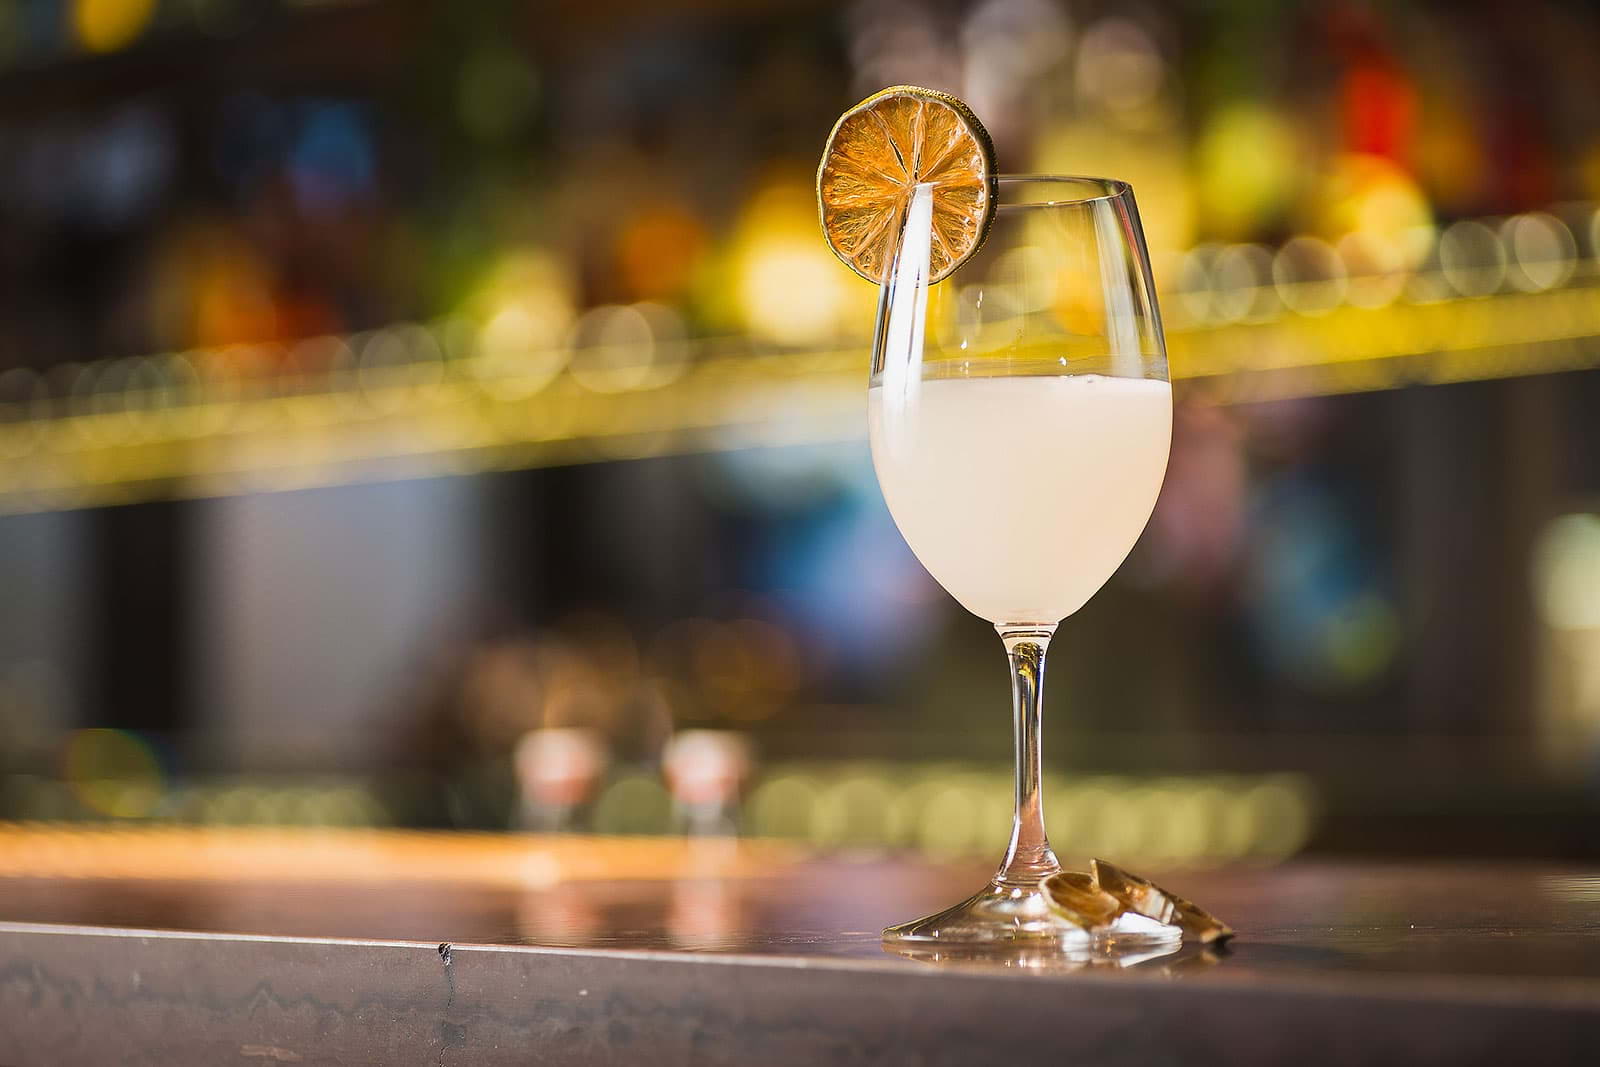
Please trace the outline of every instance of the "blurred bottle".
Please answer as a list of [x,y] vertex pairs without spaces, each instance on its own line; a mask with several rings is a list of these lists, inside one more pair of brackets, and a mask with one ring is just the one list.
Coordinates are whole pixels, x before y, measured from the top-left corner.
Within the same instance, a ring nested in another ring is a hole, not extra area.
[[563,832],[574,828],[579,814],[595,795],[597,785],[609,762],[609,754],[602,736],[595,730],[578,727],[532,729],[522,736],[515,747],[514,764],[520,799],[517,822],[520,828],[544,832]]
[[737,833],[739,804],[744,786],[749,779],[753,765],[751,746],[744,734],[718,730],[690,730],[677,733],[667,743],[662,754],[662,768],[674,806],[674,822],[690,835],[731,835]]

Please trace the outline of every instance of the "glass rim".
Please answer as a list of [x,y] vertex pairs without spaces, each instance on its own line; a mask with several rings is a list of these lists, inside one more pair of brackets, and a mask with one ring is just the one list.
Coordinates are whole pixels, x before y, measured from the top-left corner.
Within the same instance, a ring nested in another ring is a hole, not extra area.
[[[1123,198],[1131,194],[1132,186],[1125,180],[1084,175],[1040,174],[999,174],[995,178],[997,210],[1017,210],[1037,208],[1082,206],[1097,202]],[[1026,188],[1032,186],[1055,186],[1094,189],[1093,193],[1019,202],[1009,201],[1002,195],[1005,188]]]

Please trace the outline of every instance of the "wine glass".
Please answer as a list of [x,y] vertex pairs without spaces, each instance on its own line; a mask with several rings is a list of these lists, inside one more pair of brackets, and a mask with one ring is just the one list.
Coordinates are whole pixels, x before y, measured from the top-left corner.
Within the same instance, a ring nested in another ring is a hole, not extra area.
[[992,881],[967,901],[937,914],[885,930],[887,940],[978,942],[1080,940],[1090,936],[1051,914],[1038,883],[1061,868],[1046,836],[1040,790],[1040,727],[1046,651],[1057,625],[1098,590],[1128,554],[1150,516],[1165,473],[1171,434],[1171,393],[1161,325],[1137,208],[1127,182],[1085,177],[998,177],[995,217],[984,245],[947,279],[929,285],[933,188],[916,186],[906,207],[887,280],[881,285],[868,403],[872,455],[881,489],[902,535],[925,568],[967,609],[994,624],[1009,657],[1015,726],[1016,804],[1010,845]]

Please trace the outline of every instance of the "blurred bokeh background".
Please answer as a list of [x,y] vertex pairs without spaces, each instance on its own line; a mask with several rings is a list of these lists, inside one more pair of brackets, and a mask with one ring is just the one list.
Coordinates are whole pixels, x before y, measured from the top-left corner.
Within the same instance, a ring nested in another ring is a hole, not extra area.
[[957,92],[985,119],[1007,171],[1107,174],[1133,181],[1155,258],[1180,408],[1166,489],[1140,545],[1102,594],[1065,624],[1053,650],[1046,735],[1049,819],[1061,850],[1196,865],[1317,854],[1600,857],[1600,13],[1579,2],[1102,3],[1095,0],[594,0],[566,3],[327,0],[0,0],[0,820],[391,826],[772,835],[838,854],[994,855],[1008,825],[1010,736],[1001,645],[921,572],[885,513],[864,444],[864,392],[874,291],[834,261],[816,230],[813,168],[836,115],[870,90],[905,80]]

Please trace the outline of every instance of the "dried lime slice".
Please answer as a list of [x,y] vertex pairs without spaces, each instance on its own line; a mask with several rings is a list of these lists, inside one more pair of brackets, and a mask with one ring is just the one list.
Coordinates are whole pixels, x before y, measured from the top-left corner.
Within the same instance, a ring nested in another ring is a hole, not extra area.
[[1206,944],[1222,941],[1233,936],[1234,932],[1229,926],[1191,902],[1164,889],[1147,880],[1099,859],[1092,859],[1091,872],[1095,886],[1113,897],[1129,910],[1158,922],[1179,927],[1185,935]]
[[994,147],[982,124],[963,102],[945,93],[912,86],[895,86],[874,94],[842,115],[831,133],[818,170],[817,187],[822,230],[835,255],[868,281],[883,283],[890,269],[890,250],[916,186],[927,183],[932,188],[932,241],[930,281],[936,282],[949,275],[978,249],[992,224],[996,201]]

